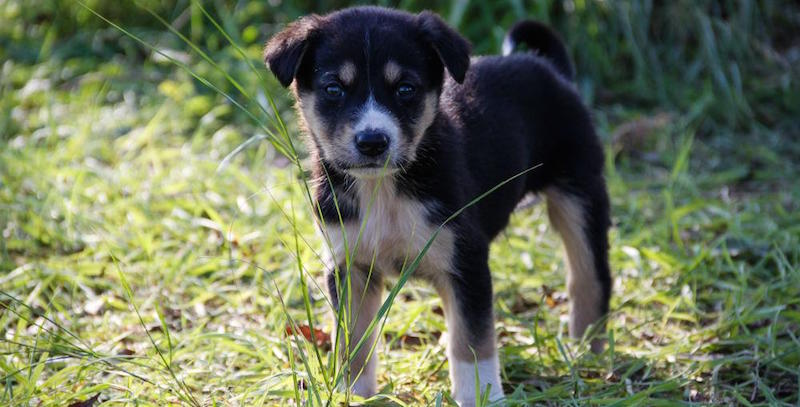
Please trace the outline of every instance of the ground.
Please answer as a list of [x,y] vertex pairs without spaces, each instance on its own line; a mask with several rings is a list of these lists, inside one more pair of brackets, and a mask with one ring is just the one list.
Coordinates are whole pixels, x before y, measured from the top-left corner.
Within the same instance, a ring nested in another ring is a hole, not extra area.
[[[260,45],[285,22],[315,9],[312,5],[250,2],[235,5],[144,1],[115,9],[96,0],[82,3],[37,0],[27,9],[21,0],[0,0],[0,75],[0,367],[3,405],[242,405],[321,404],[350,397],[334,391],[338,369],[330,350],[331,306],[321,287],[320,247],[305,189],[305,154],[288,95],[260,64]],[[615,278],[605,353],[589,354],[586,343],[567,339],[563,252],[540,204],[521,207],[491,251],[503,383],[511,405],[800,404],[800,73],[800,41],[797,37],[800,9],[788,2],[708,2],[653,6],[648,3],[577,1],[554,5],[512,1],[493,5],[467,1],[433,6],[474,43],[476,53],[496,53],[505,28],[526,15],[551,22],[563,34],[576,61],[579,88],[591,108],[606,149],[606,173],[612,198],[611,263]],[[430,287],[409,282],[392,302],[382,327],[380,394],[366,404],[434,405],[451,403],[441,335],[445,330],[439,301]],[[399,6],[418,11],[423,3],[411,1]],[[249,139],[242,152],[228,156]]]

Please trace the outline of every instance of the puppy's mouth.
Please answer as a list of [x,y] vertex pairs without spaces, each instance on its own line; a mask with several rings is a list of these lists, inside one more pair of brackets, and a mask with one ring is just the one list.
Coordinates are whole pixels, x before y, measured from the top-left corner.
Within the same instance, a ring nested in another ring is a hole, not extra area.
[[399,167],[392,165],[364,164],[366,165],[357,165],[345,167],[343,169],[347,174],[357,178],[372,179],[392,175],[399,171]]

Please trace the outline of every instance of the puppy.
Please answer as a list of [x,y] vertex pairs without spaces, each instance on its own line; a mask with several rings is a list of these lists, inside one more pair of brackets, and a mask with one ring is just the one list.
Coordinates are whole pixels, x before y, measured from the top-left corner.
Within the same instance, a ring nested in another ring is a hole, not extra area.
[[[344,379],[352,391],[365,397],[376,393],[376,358],[372,356],[377,333],[369,326],[381,306],[382,280],[412,266],[412,276],[429,281],[442,297],[449,334],[447,348],[453,397],[461,406],[475,405],[476,379],[491,401],[503,398],[494,328],[492,283],[488,264],[489,244],[506,225],[515,206],[528,192],[546,195],[549,219],[564,241],[568,269],[567,284],[570,301],[569,332],[579,339],[591,324],[602,329],[602,319],[608,308],[611,283],[608,261],[609,205],[603,173],[603,153],[589,114],[572,84],[573,69],[563,44],[549,28],[529,20],[515,25],[506,39],[504,56],[470,57],[470,44],[432,12],[413,14],[376,7],[355,7],[321,16],[311,15],[292,23],[266,43],[265,62],[282,85],[292,89],[314,164],[313,174],[320,179],[314,194],[319,223],[333,254],[326,281],[336,307],[345,307],[338,329],[342,357],[350,363]],[[512,53],[514,47],[522,43],[533,52]],[[602,342],[594,341],[593,350],[602,350]],[[413,261],[424,251],[419,263]]]

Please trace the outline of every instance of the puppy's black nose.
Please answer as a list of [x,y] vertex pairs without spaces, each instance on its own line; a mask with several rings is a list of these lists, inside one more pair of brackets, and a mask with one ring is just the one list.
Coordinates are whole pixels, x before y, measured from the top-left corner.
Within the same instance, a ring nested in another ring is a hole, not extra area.
[[367,130],[356,134],[355,140],[357,149],[363,154],[367,156],[374,157],[383,153],[387,148],[389,144],[389,138],[385,133],[373,130]]

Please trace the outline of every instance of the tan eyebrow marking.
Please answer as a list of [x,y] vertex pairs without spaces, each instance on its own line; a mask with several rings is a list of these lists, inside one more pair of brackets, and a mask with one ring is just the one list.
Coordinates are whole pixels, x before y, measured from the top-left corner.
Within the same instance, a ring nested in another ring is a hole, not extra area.
[[384,75],[387,83],[392,83],[396,82],[399,78],[401,73],[401,68],[397,63],[393,61],[388,61],[384,67]]
[[356,68],[353,62],[347,61],[339,68],[339,79],[346,85],[352,84],[355,79],[356,73]]

